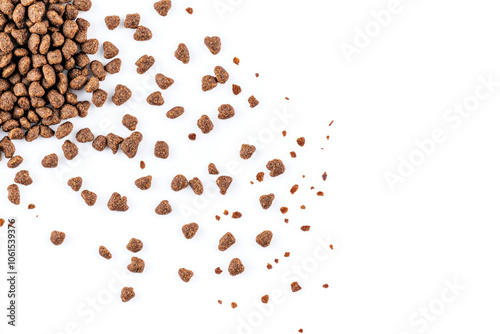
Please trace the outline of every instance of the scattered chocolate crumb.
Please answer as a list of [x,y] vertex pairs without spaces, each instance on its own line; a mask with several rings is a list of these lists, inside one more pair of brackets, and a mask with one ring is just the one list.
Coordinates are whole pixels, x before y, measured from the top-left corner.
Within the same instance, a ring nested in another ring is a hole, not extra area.
[[334,122],[333,119],[329,124],[330,127]]
[[238,85],[233,84],[232,86],[232,90],[234,95],[239,95],[242,91],[241,87]]
[[127,114],[123,116],[122,121],[122,125],[131,131],[135,131],[138,123],[138,118],[134,116]]
[[185,238],[188,239],[192,239],[196,234],[199,228],[199,225],[196,223],[189,223],[191,224],[187,224],[182,227],[182,233],[183,233]]
[[102,246],[100,246],[99,249],[99,255],[108,260],[112,258],[112,254],[111,253],[106,247]]
[[291,288],[292,292],[297,292],[302,289],[298,283],[299,282],[294,282],[291,284]]
[[122,197],[119,193],[116,192],[111,195],[107,205],[109,209],[109,210],[113,211],[122,212],[127,211],[129,208],[127,202],[127,197],[125,196]]
[[154,3],[154,8],[160,16],[167,16],[168,13],[171,8],[172,5],[170,0],[162,0]]
[[113,30],[119,26],[120,22],[120,17],[115,15],[111,16],[109,16],[105,17],[105,23],[107,27],[109,30]]
[[146,41],[151,40],[151,39],[153,35],[150,29],[144,26],[139,26],[133,36],[134,40],[139,41]]
[[276,177],[284,173],[286,169],[284,164],[283,163],[280,159],[273,159],[267,163],[266,167],[270,172],[270,176],[272,177]]
[[212,37],[207,37],[209,36],[205,37],[204,42],[205,44],[209,50],[213,55],[217,55],[220,51],[221,49],[221,40],[220,38],[216,36]]
[[231,306],[233,309],[234,309],[238,307],[237,303],[233,302],[232,301]]
[[219,173],[218,169],[216,168],[215,164],[211,163],[208,166],[208,173],[211,175],[218,175]]
[[149,70],[154,64],[155,63],[155,59],[153,56],[143,55],[137,60],[135,64],[137,67],[137,73],[139,74],[143,74]]
[[88,206],[92,206],[96,203],[97,197],[97,195],[96,194],[92,192],[87,190],[83,190],[81,194],[81,196],[85,202]]
[[51,235],[50,236],[50,240],[53,244],[57,246],[62,244],[64,241],[66,236],[64,232],[56,231],[52,231]]
[[135,293],[133,288],[131,287],[124,287],[121,291],[121,298],[122,302],[127,302],[134,298],[135,297]]
[[286,207],[281,207],[280,210],[282,214],[286,214],[288,212],[288,208]]
[[254,75],[258,78],[260,75],[261,74],[257,73]]
[[273,233],[271,231],[267,230],[265,231],[264,231],[258,235],[257,234],[256,240],[257,244],[264,248],[269,246],[271,242],[273,237]]
[[261,299],[262,303],[267,304],[269,301],[269,295],[265,295],[261,297]]
[[240,212],[236,211],[234,213],[233,211],[232,218],[234,219],[238,219],[242,217],[242,214]]
[[141,169],[145,169],[146,165],[144,161],[140,161],[140,167]]
[[227,176],[221,176],[217,178],[216,183],[220,190],[221,195],[225,195],[232,182],[233,179],[231,177]]
[[126,247],[128,250],[134,253],[136,253],[142,250],[143,246],[143,244],[141,240],[134,238],[133,238],[129,240],[129,242]]
[[220,300],[217,301],[219,302],[217,303],[222,304],[222,301]]
[[298,329],[299,333],[303,333],[303,329],[299,329],[299,331]]
[[301,137],[297,139],[297,144],[301,147],[303,147],[305,144],[305,138],[303,137]]
[[287,133],[287,131],[283,130],[282,133],[283,137],[286,137]]
[[224,215],[228,215],[229,213],[229,211],[228,210],[224,210],[223,213]]
[[168,111],[166,115],[168,119],[175,119],[182,115],[184,112],[184,108],[179,106],[177,106]]
[[301,230],[305,232],[310,231],[311,226],[305,225],[301,227]]
[[155,157],[162,159],[167,159],[169,155],[169,145],[164,141],[157,141],[155,145],[154,152]]
[[193,8],[189,7],[187,8],[186,9],[187,13],[191,15],[192,13],[193,15]]
[[217,81],[216,77],[210,75],[206,75],[202,77],[202,91],[205,92],[214,89],[217,85]]
[[172,190],[177,192],[186,188],[187,188],[188,184],[188,180],[187,179],[184,175],[180,174],[174,177],[171,183],[171,188]]
[[301,205],[300,207],[303,211],[304,209],[305,211],[306,207],[305,205]]
[[230,263],[228,269],[228,271],[231,276],[235,276],[240,274],[244,272],[245,268],[240,259],[238,258],[233,258]]
[[294,193],[298,190],[299,186],[300,185],[296,184],[291,188],[291,191],[290,189],[291,194],[296,194]]
[[324,174],[322,176],[323,181],[326,181],[327,177],[327,173],[325,171]]
[[127,268],[130,272],[137,273],[141,273],[143,272],[145,267],[145,261],[137,257],[133,257],[131,258],[131,262],[127,267]]
[[274,267],[269,263],[267,265],[267,269],[270,270]]
[[318,193],[317,191],[317,196],[324,196],[324,192],[320,191]]
[[262,182],[264,180],[265,174],[264,172],[260,172],[256,175],[256,179],[258,182]]
[[324,284],[322,287],[326,289],[327,288],[329,288],[329,285],[328,284]]
[[112,97],[112,101],[115,105],[120,106],[122,105],[128,101],[132,95],[132,91],[127,87],[123,85],[119,84],[115,86],[115,93]]
[[150,189],[152,182],[152,176],[150,175],[148,176],[142,177],[138,179],[135,181],[135,185],[141,190],[146,190]]
[[172,211],[172,209],[168,201],[166,200],[164,200],[160,202],[160,204],[156,207],[155,212],[156,214],[161,215],[167,215],[171,213]]
[[275,198],[275,195],[271,193],[271,194],[266,195],[262,195],[259,200],[262,207],[262,208],[266,210],[270,208]]
[[289,257],[290,256],[290,252],[285,252],[284,257]]
[[255,108],[259,103],[259,101],[255,98],[256,97],[252,95],[248,100],[249,104],[250,104],[250,108]]
[[233,60],[233,62],[237,65],[241,64],[240,63],[240,59],[238,57],[234,57]]
[[203,134],[207,134],[211,132],[213,130],[214,126],[212,122],[208,116],[203,114],[197,122],[197,124]]
[[291,150],[290,154],[292,158],[296,158],[297,157],[296,152],[292,151]]
[[8,199],[11,203],[15,205],[19,205],[20,203],[20,193],[19,188],[16,184],[12,184],[7,187],[8,195]]
[[275,259],[274,261],[277,265],[279,263],[279,259]]
[[219,275],[223,272],[221,268],[219,267],[218,266],[215,270],[215,272],[218,276]]
[[3,218],[0,218],[0,227],[2,227],[4,225],[5,221]]
[[58,166],[58,156],[55,154],[51,154],[44,157],[41,163],[43,167],[48,168],[54,168]]
[[178,274],[182,281],[188,283],[194,275],[193,271],[184,268],[180,268],[178,271]]
[[155,80],[157,84],[160,89],[165,90],[169,88],[174,82],[174,80],[160,73],[159,73],[155,75]]
[[134,14],[127,14],[126,17],[124,24],[124,26],[125,28],[136,29],[139,27],[140,19],[140,15],[136,13]]
[[193,191],[196,195],[202,195],[204,190],[203,187],[203,185],[200,179],[196,177],[187,182],[192,189]]
[[287,217],[286,219],[285,217],[284,222],[288,224],[289,223],[289,219]]
[[19,184],[27,186],[32,184],[33,182],[33,181],[29,174],[29,171],[25,170],[22,170],[15,174],[14,182]]
[[245,160],[250,159],[255,152],[256,151],[256,147],[252,145],[244,144],[242,144],[240,151],[240,157]]
[[36,206],[35,205],[31,203],[31,204],[28,205],[28,210],[32,210],[35,209]]
[[164,100],[162,96],[161,92],[157,91],[158,92],[154,92],[148,96],[147,100],[148,104],[152,105],[153,106],[161,106],[164,104]]
[[195,133],[191,133],[188,135],[188,139],[193,140],[191,141],[195,141],[197,136],[196,135]]
[[176,58],[180,61],[185,64],[189,63],[190,59],[189,51],[187,47],[184,43],[180,43],[178,46],[178,47],[174,54]]
[[218,215],[215,216],[215,217],[217,221],[220,221],[221,217]]

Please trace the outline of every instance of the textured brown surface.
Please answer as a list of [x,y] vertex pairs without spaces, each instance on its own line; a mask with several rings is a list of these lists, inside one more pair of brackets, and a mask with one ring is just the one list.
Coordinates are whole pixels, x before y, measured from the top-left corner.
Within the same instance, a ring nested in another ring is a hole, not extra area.
[[126,248],[130,251],[134,253],[136,253],[142,250],[143,246],[143,244],[141,240],[134,238],[132,238],[127,245]]
[[199,225],[196,223],[191,223],[189,224],[185,224],[182,228],[182,232],[183,234],[186,239],[192,239],[196,234],[199,228]]
[[230,176],[221,176],[217,178],[216,183],[220,190],[221,195],[225,195],[233,180]]
[[131,300],[131,299],[135,297],[135,293],[133,288],[131,287],[124,287],[121,292],[121,298],[122,302],[127,302]]
[[156,214],[161,215],[167,215],[171,213],[172,212],[172,208],[168,201],[166,200],[164,200],[160,202],[160,204],[156,207],[155,212]]
[[99,249],[99,253],[103,258],[108,259],[108,260],[112,258],[112,254],[111,253],[106,247],[102,246],[100,246]]
[[284,173],[286,169],[284,163],[279,159],[273,159],[266,164],[266,168],[270,171],[270,175],[271,177],[275,177],[280,175]]
[[271,242],[273,237],[273,233],[271,231],[267,230],[265,231],[264,231],[258,235],[257,234],[256,240],[257,244],[258,244],[262,247],[267,247],[269,246]]
[[266,195],[262,195],[259,199],[261,205],[263,209],[267,210],[268,209],[271,207],[273,202],[275,198],[275,195],[271,193],[271,194]]
[[213,55],[217,55],[220,51],[221,49],[221,40],[220,38],[216,36],[212,37],[207,37],[209,36],[205,37],[204,42],[205,44],[209,50]]
[[227,232],[227,233],[223,235],[219,241],[218,249],[221,251],[225,251],[226,250],[236,243],[236,240],[233,234],[229,232]]
[[51,235],[50,236],[50,240],[53,244],[57,246],[62,244],[64,241],[66,236],[64,232],[56,231],[52,231]]
[[184,268],[180,268],[178,271],[178,274],[182,281],[188,283],[194,275],[193,271]]
[[174,177],[171,183],[171,189],[176,192],[184,189],[188,187],[188,181],[186,177],[184,175],[180,174]]
[[235,258],[231,260],[229,265],[228,267],[228,271],[231,276],[235,276],[240,274],[244,272],[245,268],[243,264],[239,258]]

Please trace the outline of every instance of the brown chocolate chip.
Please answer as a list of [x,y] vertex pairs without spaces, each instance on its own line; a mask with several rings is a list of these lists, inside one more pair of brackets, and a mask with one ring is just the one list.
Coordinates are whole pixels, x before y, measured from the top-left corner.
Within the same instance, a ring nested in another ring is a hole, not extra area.
[[70,122],[66,122],[62,124],[61,124],[56,131],[55,135],[57,139],[61,139],[67,136],[72,132],[73,128],[73,124]]
[[295,282],[291,283],[291,288],[292,292],[297,292],[301,290],[302,289],[300,285],[299,286],[298,282]]
[[149,175],[149,176],[142,177],[136,180],[135,183],[135,184],[138,188],[142,190],[146,190],[150,189],[152,182],[152,176]]
[[120,143],[120,147],[124,154],[130,159],[135,157],[137,153],[141,141],[142,141],[143,137],[141,133],[139,132],[133,132],[129,137],[125,138],[121,144]]
[[244,272],[245,268],[240,259],[238,258],[233,258],[230,263],[228,269],[228,271],[231,276],[235,276],[240,274]]
[[170,0],[162,0],[154,3],[154,8],[160,16],[167,16],[168,13],[171,8],[172,5]]
[[110,211],[124,212],[127,211],[129,208],[127,204],[127,197],[125,196],[122,197],[119,193],[116,192],[111,195],[107,205]]
[[183,175],[179,174],[174,177],[171,183],[171,188],[172,190],[177,192],[186,188],[187,188],[188,184],[188,182],[187,178]]
[[223,235],[219,241],[218,249],[221,251],[225,251],[226,250],[236,243],[236,240],[233,234],[229,232],[227,232],[227,233]]
[[221,195],[225,195],[228,189],[231,184],[233,179],[231,177],[227,176],[221,176],[217,178],[216,183],[220,190]]
[[324,172],[324,174],[322,176],[323,181],[326,181],[327,177],[328,176],[326,172]]
[[197,137],[196,133],[191,133],[188,135],[188,139],[192,141],[195,141]]
[[155,212],[156,214],[161,215],[167,215],[171,213],[172,211],[172,209],[168,201],[166,200],[164,200],[156,207]]
[[100,246],[99,249],[99,255],[108,260],[112,258],[112,254],[111,253],[106,247],[102,246]]
[[265,173],[261,172],[259,172],[256,177],[256,179],[258,182],[262,182],[264,179]]
[[160,106],[164,104],[164,100],[162,96],[161,92],[157,91],[149,95],[147,99],[148,104],[155,106]]
[[252,145],[244,144],[242,144],[240,151],[240,157],[245,160],[250,159],[255,152],[256,151],[256,147]]
[[137,257],[133,257],[131,258],[131,262],[127,267],[127,268],[130,272],[137,273],[141,273],[143,272],[145,267],[145,261]]
[[214,126],[212,122],[208,116],[203,114],[197,122],[198,127],[199,127],[203,134],[207,134],[213,130]]
[[155,145],[154,152],[155,157],[162,159],[167,159],[169,155],[169,147],[167,143],[163,141],[157,141]]
[[134,40],[139,41],[146,41],[151,40],[151,39],[153,35],[150,29],[148,28],[143,26],[139,26],[133,36]]
[[120,22],[120,17],[115,15],[111,16],[106,16],[105,19],[105,23],[107,27],[109,30],[113,30],[119,26]]
[[126,248],[130,251],[134,253],[136,253],[142,250],[143,246],[143,244],[141,240],[134,238],[132,238],[127,245]]
[[138,123],[138,118],[134,116],[127,114],[123,116],[122,121],[122,125],[124,125],[127,129],[131,131],[135,131]]
[[129,100],[132,95],[132,91],[127,87],[123,85],[119,84],[115,87],[115,93],[112,98],[113,103],[118,106],[122,105]]
[[275,195],[271,193],[271,194],[266,195],[262,195],[259,199],[261,205],[263,209],[267,210],[268,209],[271,207],[273,202],[275,198]]
[[29,204],[28,206],[28,210],[32,210],[36,208],[37,207],[33,204]]
[[21,165],[24,159],[20,156],[14,156],[8,161],[7,166],[7,167],[12,169],[16,168],[20,165]]
[[222,104],[218,109],[219,115],[218,113],[218,118],[222,120],[228,119],[233,117],[235,115],[235,111],[233,107],[231,105],[227,104]]
[[199,228],[199,225],[196,223],[189,223],[191,224],[187,224],[182,227],[182,233],[183,233],[185,238],[188,239],[192,239],[196,234]]
[[184,112],[185,111],[183,107],[178,106],[169,110],[166,115],[168,119],[175,119],[181,116]]
[[[219,267],[218,266],[215,270],[215,272],[218,276],[219,275],[223,272],[221,268]],[[222,303],[221,301],[220,303]]]
[[72,160],[78,155],[79,151],[77,145],[72,142],[68,140],[67,140],[63,143],[62,147],[63,153],[66,159],[68,160]]
[[50,236],[50,240],[53,244],[57,246],[61,245],[64,241],[66,236],[64,232],[56,231],[52,231]]
[[234,219],[238,219],[242,217],[242,213],[241,213],[237,211],[235,211],[234,213],[233,211],[232,218]]
[[292,195],[295,194],[296,191],[298,190],[299,186],[300,185],[296,184],[293,186],[292,187],[290,191]]
[[267,304],[269,301],[269,295],[265,295],[262,297],[261,298],[262,303]]
[[160,89],[165,90],[169,88],[174,82],[174,80],[160,73],[159,73],[155,75],[155,80],[157,84]]
[[8,196],[8,200],[13,204],[18,205],[20,204],[20,193],[19,188],[16,184],[12,184],[7,187]]
[[288,208],[286,207],[282,207],[281,206],[280,211],[282,214],[286,214],[288,212]]
[[208,173],[211,175],[218,175],[219,173],[218,169],[216,168],[215,164],[211,163],[208,166]]
[[180,61],[185,64],[189,63],[190,59],[189,51],[187,47],[184,43],[180,43],[182,44],[179,44],[177,49],[174,54],[176,58]]
[[264,248],[269,246],[273,237],[273,233],[271,231],[267,230],[265,231],[264,231],[258,235],[257,234],[256,240],[257,244]]
[[182,281],[188,283],[194,275],[193,271],[184,268],[180,268],[178,271],[178,274]]
[[233,84],[232,86],[232,90],[234,95],[239,95],[242,91],[241,87],[237,85]]
[[121,298],[122,302],[127,302],[134,298],[135,297],[135,293],[133,288],[131,287],[124,287],[121,291]]
[[140,19],[140,15],[136,13],[134,14],[127,14],[126,17],[124,24],[124,26],[125,28],[136,29],[139,27]]
[[222,67],[220,66],[216,66],[214,70],[217,82],[221,84],[225,84],[229,79],[229,75],[227,71]]
[[139,74],[143,74],[149,70],[154,64],[155,63],[155,59],[153,56],[143,55],[137,60],[135,64],[137,67],[137,73]]
[[94,149],[98,151],[102,151],[106,148],[107,144],[107,138],[102,135],[100,135],[96,137],[97,138],[93,141],[92,145]]
[[202,91],[206,92],[207,91],[211,90],[217,86],[217,79],[214,77],[210,75],[205,75],[202,79]]
[[76,136],[76,140],[80,143],[84,143],[91,142],[94,140],[94,136],[92,132],[89,128],[84,128],[77,132]]
[[25,170],[22,170],[15,174],[14,182],[19,184],[27,186],[32,184],[33,182],[32,178],[30,176],[29,171]]
[[305,225],[301,227],[301,230],[305,232],[306,232],[310,231],[311,226]]
[[297,139],[297,144],[301,147],[303,147],[305,144],[305,138],[303,137],[301,137]]
[[255,98],[256,97],[252,95],[248,100],[249,103],[251,108],[255,108],[259,103],[259,101]]
[[196,177],[194,178],[188,182],[189,186],[192,188],[193,192],[197,195],[202,195],[204,190],[203,187],[201,180],[198,178]]
[[71,188],[73,190],[77,192],[78,191],[79,191],[82,185],[83,181],[81,177],[75,177],[70,179],[69,179],[67,183]]
[[213,55],[217,55],[220,52],[221,48],[221,42],[220,38],[216,36],[212,37],[207,37],[209,36],[205,37],[204,42],[207,47],[209,50]]
[[103,43],[104,57],[106,59],[110,59],[115,57],[119,54],[119,50],[115,45],[110,42],[107,41]]
[[283,163],[280,159],[273,159],[267,163],[266,168],[270,171],[270,175],[271,177],[275,177],[280,175],[284,173],[286,169],[284,164]]
[[58,166],[58,156],[55,154],[50,154],[46,156],[45,156],[42,161],[41,163],[43,167],[48,168],[54,168]]
[[93,192],[87,190],[83,190],[81,194],[81,196],[86,204],[89,206],[93,206],[96,203],[97,199],[97,195]]

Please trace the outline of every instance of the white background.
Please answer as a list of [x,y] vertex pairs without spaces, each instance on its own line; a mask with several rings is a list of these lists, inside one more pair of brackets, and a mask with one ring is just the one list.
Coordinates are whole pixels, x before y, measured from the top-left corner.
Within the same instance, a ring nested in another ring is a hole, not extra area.
[[[80,147],[82,158],[72,165],[62,160],[57,172],[40,168],[41,157],[60,150],[61,142],[44,140],[16,145],[36,183],[22,190],[22,203],[18,208],[3,200],[0,205],[2,216],[19,216],[19,327],[7,333],[105,333],[114,332],[295,333],[302,327],[305,333],[491,333],[499,331],[498,209],[499,87],[457,126],[443,118],[448,109],[475,95],[481,77],[499,80],[498,6],[494,1],[401,0],[397,14],[347,61],[341,50],[342,43],[353,44],[359,28],[374,27],[371,12],[389,8],[390,1],[294,1],[275,0],[219,1],[228,6],[222,15],[215,9],[213,0],[175,1],[167,18],[159,17],[152,7],[153,1],[95,1],[91,12],[81,15],[92,23],[89,35],[118,45],[123,64],[121,73],[107,78],[102,87],[109,92],[120,82],[130,87],[135,96],[121,108],[108,103],[101,109],[91,108],[88,118],[74,120],[76,130],[88,126],[97,134],[129,134],[119,121],[126,111],[140,118],[138,130],[145,134],[139,155],[133,160],[106,152],[100,153]],[[205,171],[209,161],[228,173],[228,164],[238,163],[235,181],[226,197],[216,196],[203,208],[186,220],[177,208],[194,200],[190,189],[175,195],[168,187],[173,175],[199,176],[207,186],[214,181]],[[146,261],[145,273],[127,276],[137,295],[130,303],[121,303],[119,293],[107,287],[125,267],[132,254],[124,248],[131,236],[144,240],[145,248],[137,255]],[[407,160],[418,148],[414,141],[429,139],[437,128],[442,130],[447,138],[393,190],[384,179],[387,172],[397,173],[400,156]],[[143,24],[153,29],[154,39],[143,43],[133,41],[132,32],[121,27],[112,32],[105,29],[104,16],[140,12]],[[239,146],[272,127],[275,112],[292,112],[296,117],[264,142],[260,140],[253,160],[242,162],[238,157]],[[142,93],[157,90],[151,76],[160,71],[177,81],[164,95],[166,102],[163,107],[148,106]],[[200,77],[211,72],[215,65],[223,65],[231,75],[230,82],[207,93],[200,92]],[[272,158],[283,158],[288,171],[281,177],[251,186],[249,182]],[[98,203],[90,209],[65,183],[71,176],[83,176],[84,188],[98,193]],[[111,213],[106,208],[107,199],[114,190],[128,196],[131,209],[126,213]],[[308,275],[297,278],[304,289],[293,295],[289,288],[294,264],[303,270],[305,263],[319,263]],[[142,77],[135,73],[134,62],[146,52],[158,60],[153,69]],[[273,311],[264,315],[257,307],[262,294],[283,293],[280,304],[270,302]],[[166,140],[171,146],[171,157],[163,162],[153,157],[152,148],[156,140]],[[221,35],[224,50],[214,57],[203,46],[204,36]],[[214,133],[201,136],[195,122],[203,112],[216,121]],[[234,233],[239,242],[224,254],[216,249],[219,237],[227,231]],[[227,262],[238,255],[248,268],[242,276],[230,277],[227,273]],[[270,228],[276,235],[270,248],[262,249],[254,243],[255,234]],[[192,59],[189,65],[180,64],[172,55],[179,42],[187,43]],[[216,119],[218,105],[231,102],[238,116],[223,123]],[[194,239],[185,241],[179,229],[186,222],[197,221],[201,229]],[[256,198],[271,191],[278,195],[273,208],[264,214]],[[154,206],[161,200],[170,199],[175,211],[164,218],[154,215]],[[323,240],[334,243],[335,249],[327,259],[319,261],[313,255]],[[136,178],[150,174],[154,177],[152,189],[142,193],[132,184]],[[68,237],[63,245],[55,248],[48,240],[51,230],[65,231]],[[177,120],[168,120],[164,113],[176,104],[186,107],[186,114]],[[182,283],[176,274],[179,267],[191,268],[196,274],[189,284]],[[2,160],[0,187],[5,189],[17,171],[7,169]],[[225,209],[243,212],[241,220],[213,219]],[[96,251],[102,243],[114,253],[111,261],[103,260]],[[245,99],[254,93],[262,104],[250,110]],[[279,206],[290,206],[290,224],[284,224]],[[231,83],[242,85],[243,93],[235,98],[230,91]],[[455,297],[446,287],[455,281],[463,288]],[[281,261],[269,272],[264,266],[276,257]],[[294,197],[287,190],[297,182],[302,187]],[[306,136],[306,147],[298,148],[294,139]],[[102,301],[93,312],[88,303],[94,298]],[[196,143],[186,139],[189,132],[198,132]],[[225,273],[217,277],[212,269],[220,265]],[[300,225],[312,225],[310,233],[300,232]],[[290,160],[288,151],[295,150],[300,157]],[[1,296],[5,300],[5,281],[1,279]],[[325,198],[314,196],[316,190],[325,190]],[[234,56],[242,59],[239,67],[231,63]],[[324,170],[330,175],[326,183],[320,179]],[[188,15],[184,9],[191,5],[196,13]],[[25,210],[32,201],[38,207],[32,211]],[[247,326],[252,317],[263,322]],[[240,305],[235,311],[228,306],[233,301]],[[147,163],[145,171],[139,168],[140,159]],[[282,258],[285,251],[293,253],[289,259]],[[279,133],[282,129],[289,131],[285,139]]]

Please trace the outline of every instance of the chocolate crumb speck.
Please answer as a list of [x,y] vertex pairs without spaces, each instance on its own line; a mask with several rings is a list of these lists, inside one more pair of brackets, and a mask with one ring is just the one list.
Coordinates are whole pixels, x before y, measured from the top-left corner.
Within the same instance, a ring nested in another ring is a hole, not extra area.
[[211,163],[208,166],[208,171],[210,175],[218,175],[219,173],[218,169],[216,168],[215,164]]
[[323,181],[326,181],[327,177],[327,173],[325,171],[324,174],[322,176]]
[[290,191],[292,195],[295,194],[296,191],[298,190],[299,186],[298,184],[295,184],[291,189]]
[[287,133],[287,131],[283,130],[282,133],[283,137],[286,137]]
[[184,268],[180,268],[178,271],[178,274],[182,281],[188,283],[194,275],[193,271]]
[[269,263],[267,265],[267,269],[270,270],[274,267]]
[[228,215],[229,213],[229,211],[228,210],[224,210],[223,213],[224,215]]
[[286,207],[281,207],[280,210],[282,214],[286,214],[288,212],[288,208]]
[[269,301],[269,295],[265,295],[261,297],[261,299],[262,303],[267,304]]
[[191,133],[188,135],[188,139],[192,141],[195,141],[197,136],[196,135],[195,133]]
[[256,97],[252,95],[248,100],[249,104],[250,104],[250,108],[254,108],[259,105],[259,101],[255,98]]
[[284,257],[289,257],[290,256],[290,252],[285,252]]
[[219,275],[223,272],[221,268],[219,267],[218,266],[215,270],[215,272],[218,276]]
[[305,211],[306,207],[305,205],[301,205],[300,207],[303,211],[304,209]]
[[234,309],[238,307],[237,303],[233,302],[232,301],[231,306],[233,309]]
[[299,282],[294,282],[292,283],[291,284],[291,288],[292,292],[297,292],[301,290],[302,289],[298,283]]
[[322,287],[326,289],[327,288],[329,288],[329,285],[327,284],[323,284],[323,286]]
[[297,157],[296,152],[292,151],[291,150],[290,154],[292,158],[296,158]]
[[35,204],[32,204],[32,203],[28,205],[28,210],[32,210],[36,208]]
[[106,247],[102,246],[100,246],[99,249],[99,255],[108,260],[112,258],[112,254],[111,253]]
[[145,169],[146,165],[144,161],[140,161],[140,167],[141,169]]
[[303,147],[305,144],[305,138],[303,137],[301,137],[297,139],[297,144],[301,147]]
[[267,210],[268,209],[271,207],[273,202],[275,198],[275,195],[271,193],[271,194],[266,195],[262,195],[259,199],[261,205],[263,209]]
[[233,60],[234,64],[239,65],[240,63],[240,59],[238,57],[234,57]]
[[264,180],[265,174],[264,172],[259,172],[258,174],[257,172],[256,179],[258,182],[262,182]]
[[239,95],[242,91],[241,87],[238,85],[233,84],[232,86],[232,90],[234,95]]
[[305,232],[310,231],[311,226],[305,225],[301,227],[301,230]]
[[242,217],[242,214],[240,212],[236,211],[234,213],[233,211],[232,218],[234,219],[238,219]]
[[192,13],[193,15],[194,10],[193,12],[193,8],[189,7],[187,8],[186,9],[187,13],[191,15]]
[[317,194],[317,196],[324,196],[324,192],[320,191],[318,191]]
[[50,240],[53,244],[57,246],[62,244],[64,241],[66,236],[64,232],[56,231],[52,231],[51,235],[50,236]]
[[121,291],[121,298],[122,302],[127,302],[134,298],[135,297],[135,293],[133,288],[131,287],[124,287]]

